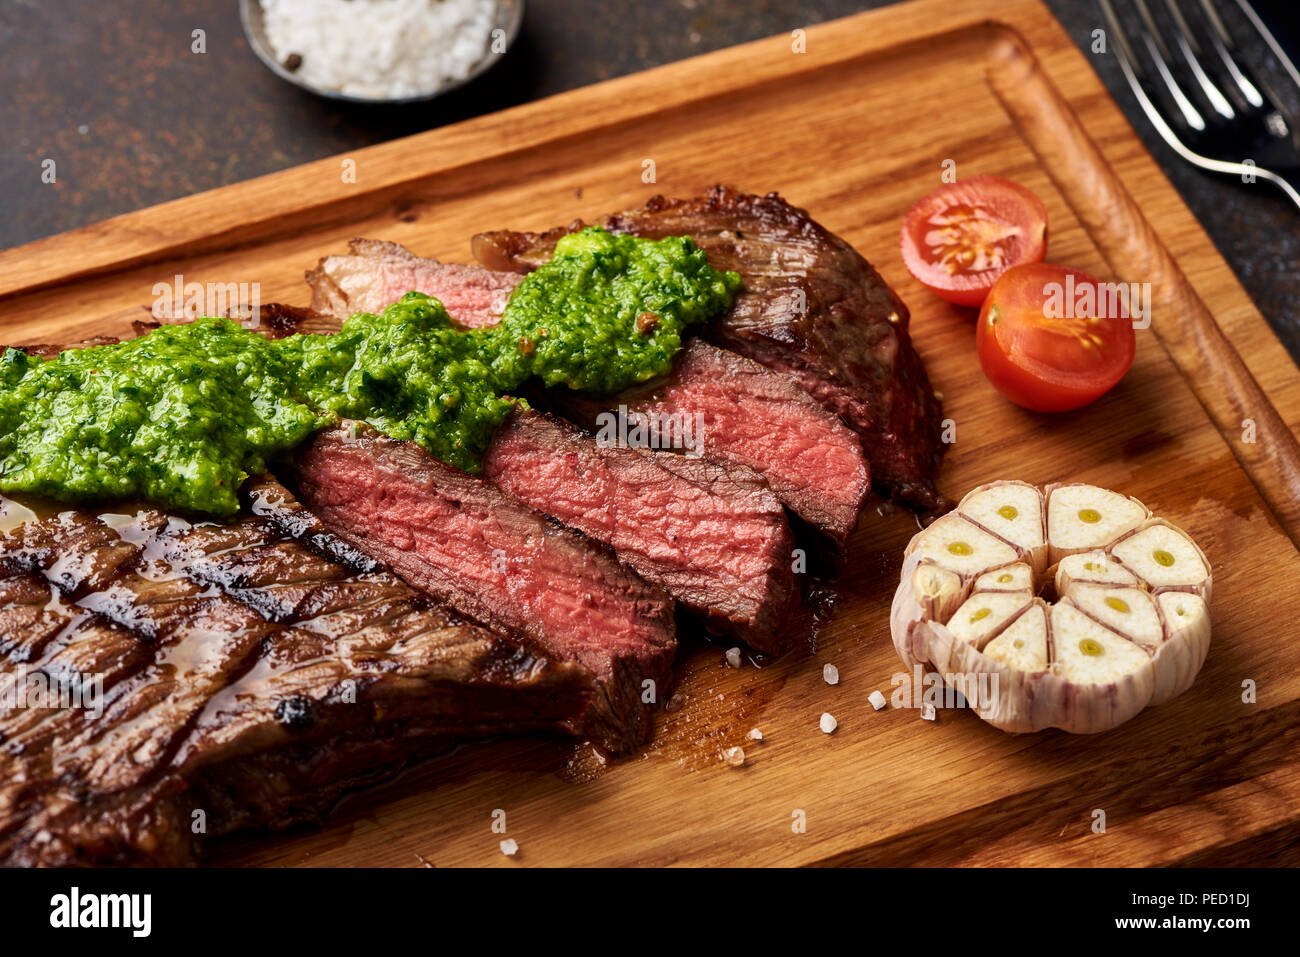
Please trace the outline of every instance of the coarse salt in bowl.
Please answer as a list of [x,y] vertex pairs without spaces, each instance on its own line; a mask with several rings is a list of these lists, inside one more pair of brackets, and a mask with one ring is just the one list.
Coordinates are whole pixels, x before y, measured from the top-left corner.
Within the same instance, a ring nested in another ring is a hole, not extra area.
[[360,99],[388,100],[420,98],[467,80],[497,43],[502,46],[509,39],[498,25],[500,0],[261,0],[263,29],[270,56],[299,83],[322,92]]

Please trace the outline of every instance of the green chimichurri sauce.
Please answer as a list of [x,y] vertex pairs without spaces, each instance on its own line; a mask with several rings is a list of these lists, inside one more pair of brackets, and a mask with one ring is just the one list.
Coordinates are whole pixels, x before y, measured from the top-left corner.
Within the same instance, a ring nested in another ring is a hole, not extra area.
[[32,493],[57,499],[142,497],[188,511],[231,513],[238,508],[236,493],[246,476],[263,468],[267,457],[289,450],[329,421],[293,397],[293,370],[274,343],[225,319],[202,319],[189,326],[166,326],[144,337],[117,345],[69,350],[46,362],[10,348],[0,361],[0,491]]
[[671,237],[655,242],[591,228],[562,238],[551,261],[524,278],[511,297],[496,333],[501,339],[493,366],[504,378],[516,382],[536,374],[547,386],[566,385],[574,389],[611,392],[668,372],[679,348],[684,327],[707,320],[729,308],[741,278],[735,273],[714,271],[691,239]]
[[516,401],[509,396],[531,377],[581,390],[614,391],[668,372],[686,326],[706,321],[729,308],[741,280],[735,273],[714,271],[690,238],[646,240],[590,229],[560,240],[554,258],[519,283],[497,327],[459,330],[437,299],[411,292],[378,315],[356,314],[334,335],[295,335],[276,342],[227,320],[209,318],[162,328],[128,343],[66,351],[48,362],[9,348],[0,357],[0,491],[35,494],[56,499],[144,498],[186,512],[233,514],[238,508],[237,492],[245,479],[340,417],[359,418],[391,437],[415,441],[444,462],[474,472],[491,436]]
[[504,419],[515,401],[503,394],[522,383],[501,381],[493,374],[490,330],[463,331],[455,327],[439,300],[417,293],[410,293],[378,315],[360,313],[347,320],[335,335],[295,335],[276,343],[295,371],[294,392],[312,408],[334,416],[363,420],[393,438],[415,441],[444,462],[474,472],[495,427]]

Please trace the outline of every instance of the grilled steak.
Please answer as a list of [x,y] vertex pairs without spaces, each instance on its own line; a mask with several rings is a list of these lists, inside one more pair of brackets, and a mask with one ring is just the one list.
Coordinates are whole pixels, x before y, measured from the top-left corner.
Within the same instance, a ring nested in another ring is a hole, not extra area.
[[552,390],[547,397],[570,417],[584,424],[596,423],[601,413],[613,406],[628,423],[647,426],[658,417],[699,417],[698,451],[709,460],[749,467],[763,476],[786,507],[842,547],[855,526],[870,484],[859,438],[789,378],[755,362],[696,339],[685,348],[668,379],[636,388],[614,398],[587,396],[565,390]]
[[313,292],[311,309],[343,319],[357,312],[377,313],[410,291],[419,291],[438,298],[453,318],[466,327],[490,325],[498,321],[520,276],[510,272],[494,272],[470,266],[446,264],[416,256],[399,244],[375,240],[355,239],[349,244],[350,255],[324,257],[316,268],[305,274]]
[[[506,732],[572,729],[582,722],[596,693],[593,674],[457,619],[333,536],[274,482],[253,482],[247,512],[228,525],[192,524],[149,509],[114,516],[73,509],[30,521],[0,539],[0,680],[23,691],[21,706],[0,710],[0,744],[6,770],[0,782],[0,865],[189,863],[199,836],[317,817],[345,790],[466,737]],[[32,695],[33,680],[79,692],[60,703]],[[102,693],[91,700],[72,678],[95,675],[102,679]]]
[[526,638],[560,660],[581,662],[599,677],[602,691],[586,728],[607,750],[621,752],[647,741],[652,731],[652,707],[668,687],[675,647],[672,599],[625,567],[600,545],[509,497],[491,483],[441,463],[413,443],[391,440],[356,422],[319,433],[299,450],[293,465],[302,501],[339,537],[387,563],[407,581],[481,623]]
[[779,653],[788,648],[800,619],[795,610],[798,597],[792,565],[793,540],[781,505],[761,477],[747,468],[720,466],[683,455],[604,446],[571,425],[536,411],[517,409],[497,431],[483,460],[483,474],[509,495],[612,547],[621,560],[705,619],[713,630],[740,638],[758,650]]
[[[909,339],[907,309],[867,261],[844,242],[774,193],[761,197],[718,186],[705,196],[679,201],[656,196],[641,209],[610,215],[598,223],[612,231],[647,237],[690,236],[705,250],[713,268],[737,270],[745,284],[731,312],[710,324],[704,333],[716,344],[793,376],[809,393],[861,435],[874,482],[903,501],[926,511],[944,507],[934,483],[944,448],[940,440],[941,404]],[[549,259],[560,237],[583,226],[580,222],[539,234],[502,231],[482,234],[474,238],[474,254],[489,269],[527,272]]]
[[[660,413],[689,417],[703,416],[705,425],[699,450],[708,461],[751,468],[765,477],[785,506],[840,547],[853,529],[870,483],[857,436],[788,377],[716,347],[697,342],[680,357],[670,379],[650,392],[636,389],[624,396],[595,398],[559,389],[550,391],[546,401],[588,426],[605,409],[626,408],[634,418]],[[332,311],[340,319],[356,311],[374,311],[414,290],[439,297],[460,324],[476,328],[498,322],[505,301],[496,292],[511,289],[521,276],[421,259],[399,245],[377,241],[353,240],[350,255],[325,257],[308,276],[315,308]]]

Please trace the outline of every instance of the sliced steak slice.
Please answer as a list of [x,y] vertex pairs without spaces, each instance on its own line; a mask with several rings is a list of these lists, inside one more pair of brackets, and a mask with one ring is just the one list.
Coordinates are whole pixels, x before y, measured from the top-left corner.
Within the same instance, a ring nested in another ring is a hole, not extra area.
[[701,455],[711,460],[748,467],[763,476],[786,507],[842,548],[854,528],[871,484],[858,436],[789,378],[755,362],[696,339],[683,350],[668,378],[612,398],[587,396],[564,390],[552,390],[547,397],[570,417],[589,427],[606,420],[600,414],[612,408],[630,424],[649,427],[654,420],[680,421],[685,416],[701,424],[694,439]]
[[508,272],[496,272],[418,257],[399,244],[377,240],[357,239],[350,242],[348,255],[324,257],[306,276],[313,293],[311,309],[343,319],[357,312],[377,313],[410,291],[420,291],[439,299],[452,317],[464,327],[496,324],[521,276]]
[[663,699],[670,681],[675,642],[672,599],[647,583],[598,544],[508,496],[490,482],[441,463],[415,444],[389,439],[359,423],[345,422],[342,427],[321,432],[300,449],[293,464],[299,496],[333,533],[392,567],[407,581],[480,623],[523,637],[559,659],[581,662],[599,677],[603,693],[595,703],[587,728],[606,749],[621,753],[649,740],[653,725],[652,705]]
[[[908,504],[928,512],[945,506],[934,485],[944,448],[941,438],[941,404],[908,337],[908,310],[869,263],[850,246],[773,192],[762,197],[719,186],[704,196],[681,200],[653,197],[643,208],[607,216],[598,223],[612,231],[653,238],[690,235],[706,252],[713,268],[735,270],[744,278],[744,287],[730,313],[710,323],[704,334],[717,344],[794,377],[809,393],[861,435],[874,482]],[[527,272],[549,259],[559,238],[584,225],[580,222],[541,233],[491,232],[474,237],[474,255],[489,269]]]
[[[680,356],[670,379],[649,393],[636,389],[624,396],[595,398],[563,390],[550,390],[546,401],[586,425],[606,409],[625,407],[635,416],[658,412],[688,416],[703,415],[707,426],[700,451],[704,459],[725,465],[741,465],[763,474],[785,506],[840,547],[854,527],[870,484],[859,438],[788,376],[724,350],[698,342]],[[373,311],[413,289],[440,297],[458,322],[474,328],[497,323],[505,299],[489,300],[481,290],[513,288],[522,276],[421,259],[396,244],[356,239],[350,255],[326,257],[308,276],[315,306],[343,318],[357,311]]]
[[793,539],[781,504],[761,477],[747,468],[719,465],[683,455],[607,446],[562,420],[534,411],[517,408],[495,434],[483,461],[483,474],[510,496],[613,548],[619,559],[704,618],[712,630],[739,638],[759,650],[779,654],[788,648],[794,637],[798,596],[792,564]]
[[0,539],[0,680],[96,678],[100,683],[95,708],[26,699],[23,707],[0,710],[0,746],[7,771],[0,783],[0,865],[183,864],[193,859],[198,820],[205,835],[319,816],[342,791],[469,736],[569,728],[580,725],[595,694],[594,675],[455,618],[383,569],[359,570],[333,556],[347,553],[279,487],[265,480],[254,488],[251,511],[227,525],[194,524],[150,510],[104,516],[76,509],[26,523]]

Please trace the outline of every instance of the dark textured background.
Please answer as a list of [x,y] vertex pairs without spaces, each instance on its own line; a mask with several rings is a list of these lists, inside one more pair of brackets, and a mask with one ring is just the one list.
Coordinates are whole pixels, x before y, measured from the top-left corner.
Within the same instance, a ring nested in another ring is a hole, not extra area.
[[[0,224],[2,249],[149,205],[681,58],[885,4],[879,0],[636,0],[529,0],[521,39],[495,70],[468,87],[430,103],[403,107],[361,107],[317,99],[277,79],[252,56],[241,32],[235,0],[0,0]],[[1300,359],[1300,213],[1268,186],[1215,178],[1181,164],[1142,118],[1112,56],[1088,56],[1146,143],[1293,355]],[[1046,0],[1078,45],[1087,50],[1092,29],[1102,24],[1097,0]],[[1295,50],[1297,0],[1255,0]],[[1300,92],[1260,56],[1259,71],[1276,86],[1294,113],[1300,113]],[[40,183],[41,160],[57,160],[57,184]],[[191,30],[206,30],[207,54],[190,53]]]

